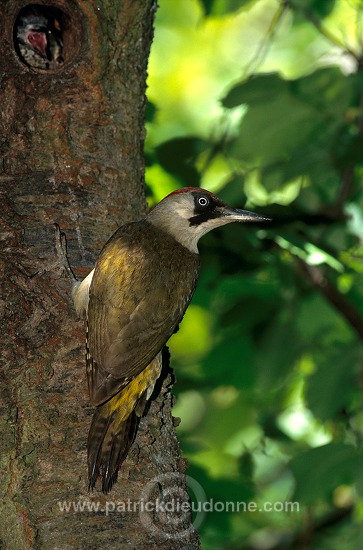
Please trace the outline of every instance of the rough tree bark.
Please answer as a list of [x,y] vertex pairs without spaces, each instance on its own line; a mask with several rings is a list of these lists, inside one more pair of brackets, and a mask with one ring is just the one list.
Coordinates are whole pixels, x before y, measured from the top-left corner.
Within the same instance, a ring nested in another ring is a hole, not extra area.
[[[71,302],[69,282],[56,260],[53,223],[58,223],[67,235],[69,260],[80,278],[87,274],[103,244],[118,226],[141,215],[145,209],[142,150],[146,71],[155,7],[154,0],[35,0],[38,5],[58,7],[65,15],[64,42],[64,64],[56,71],[36,71],[22,64],[14,47],[13,28],[19,10],[30,2],[22,0],[2,0],[0,4],[1,136],[2,161],[0,165],[1,235],[0,264],[1,282],[0,319],[1,325],[0,450],[0,548],[19,550],[34,548],[48,549],[151,548],[199,548],[198,537],[191,527],[189,514],[174,515],[174,531],[158,517],[129,512],[126,506],[138,501],[143,489],[152,492],[155,487],[148,481],[162,474],[159,490],[168,482],[185,491],[183,476],[174,474],[185,470],[172,424],[169,374],[142,425],[134,449],[120,472],[119,481],[110,495],[87,491],[86,440],[92,412],[87,396],[83,349],[85,334],[83,322],[77,321]],[[84,511],[62,511],[60,505],[79,501]],[[100,507],[97,513],[88,507],[91,502]],[[108,502],[111,514],[103,512]]]

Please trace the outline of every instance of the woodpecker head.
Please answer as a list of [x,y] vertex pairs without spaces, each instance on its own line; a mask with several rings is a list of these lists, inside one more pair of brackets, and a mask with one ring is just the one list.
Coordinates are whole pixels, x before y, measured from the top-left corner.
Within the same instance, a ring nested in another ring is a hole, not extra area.
[[269,218],[244,210],[231,208],[215,195],[210,192],[200,188],[183,188],[170,194],[151,210],[147,217],[148,221],[173,236],[179,242],[193,252],[198,253],[197,242],[203,235],[219,226],[227,224],[234,221],[243,222],[262,222],[269,221]]
[[48,17],[44,14],[32,9],[24,12],[18,19],[16,30],[16,42],[21,56],[24,62],[31,67],[45,69],[55,68],[63,63],[62,51],[63,47],[62,34],[60,25],[58,21],[55,17]]

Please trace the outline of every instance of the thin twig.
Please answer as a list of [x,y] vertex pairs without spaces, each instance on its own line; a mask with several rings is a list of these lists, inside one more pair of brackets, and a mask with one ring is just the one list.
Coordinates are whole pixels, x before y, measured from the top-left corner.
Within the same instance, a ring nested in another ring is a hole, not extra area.
[[[324,26],[319,18],[314,14],[306,10],[302,10],[306,18],[318,31],[318,32],[334,45],[341,49],[344,52],[350,55],[359,64],[361,60],[360,56],[337,36]],[[292,8],[294,7],[292,4]]]
[[288,8],[288,2],[283,1],[279,6],[273,16],[270,23],[266,33],[263,39],[258,46],[257,50],[251,59],[246,66],[244,71],[246,75],[250,74],[252,69],[256,70],[256,68],[263,59],[267,52],[269,44],[275,33],[280,23],[285,12]]

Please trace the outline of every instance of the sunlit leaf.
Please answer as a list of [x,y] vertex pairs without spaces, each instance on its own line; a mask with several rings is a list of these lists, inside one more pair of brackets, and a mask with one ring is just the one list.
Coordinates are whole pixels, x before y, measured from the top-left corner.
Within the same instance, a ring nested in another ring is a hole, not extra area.
[[352,203],[345,205],[345,211],[348,216],[348,220],[347,225],[348,230],[354,235],[362,242],[363,240],[363,213],[359,205]]
[[278,245],[282,248],[289,251],[292,254],[303,260],[310,265],[320,265],[325,263],[334,269],[340,272],[344,270],[343,264],[331,255],[313,244],[305,241],[303,239],[296,237],[291,238],[291,235],[288,241],[284,236],[276,235],[275,239]]

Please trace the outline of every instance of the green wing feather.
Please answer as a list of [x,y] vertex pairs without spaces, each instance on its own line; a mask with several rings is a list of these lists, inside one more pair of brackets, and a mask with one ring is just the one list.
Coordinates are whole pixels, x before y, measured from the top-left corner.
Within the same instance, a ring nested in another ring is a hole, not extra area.
[[94,405],[103,403],[124,387],[148,365],[163,347],[181,320],[194,292],[199,270],[199,256],[191,252],[168,235],[150,224],[146,232],[145,221],[122,226],[106,244],[97,262],[90,289],[88,313],[87,371],[91,399]]

